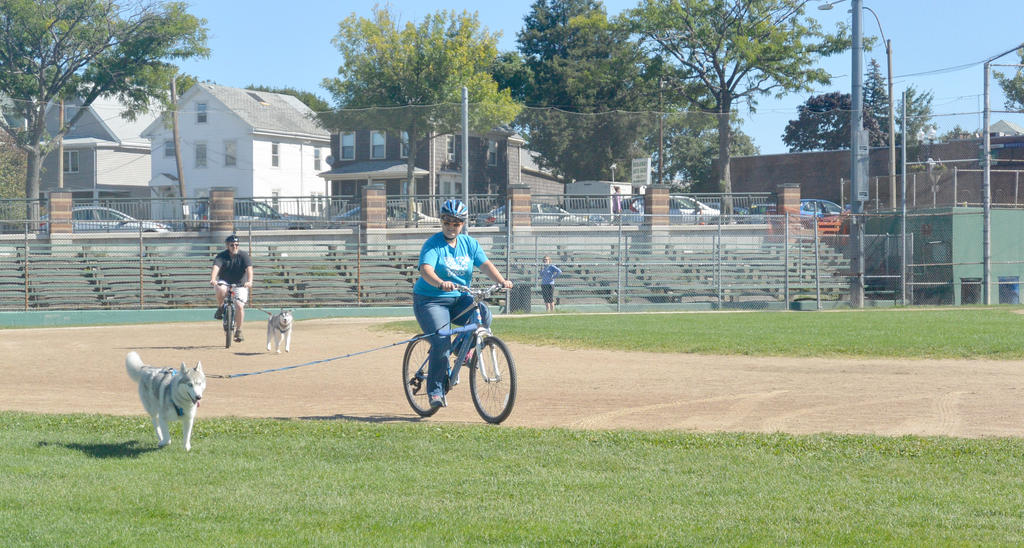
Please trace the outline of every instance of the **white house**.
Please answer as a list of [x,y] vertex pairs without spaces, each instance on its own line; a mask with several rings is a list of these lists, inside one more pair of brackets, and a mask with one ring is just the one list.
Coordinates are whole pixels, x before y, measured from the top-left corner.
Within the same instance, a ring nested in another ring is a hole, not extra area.
[[[210,187],[234,187],[236,197],[295,197],[324,195],[325,183],[317,174],[329,168],[326,160],[330,150],[330,135],[312,120],[312,110],[293,96],[234,88],[198,82],[179,98],[179,137],[186,197],[208,197]],[[143,133],[152,143],[151,179],[149,183],[157,196],[179,196],[175,148],[170,117],[149,124]]]

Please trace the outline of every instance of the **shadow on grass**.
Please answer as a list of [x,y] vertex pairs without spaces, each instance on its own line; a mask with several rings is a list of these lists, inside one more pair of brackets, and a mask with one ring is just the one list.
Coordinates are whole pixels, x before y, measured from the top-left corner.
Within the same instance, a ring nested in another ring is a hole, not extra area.
[[[418,422],[422,420],[422,417],[395,416],[374,415],[360,416],[339,414],[327,416],[310,416],[296,417],[300,420],[345,420],[357,422],[376,423],[385,423]],[[279,419],[285,420],[289,420],[289,417],[279,417]]]
[[81,452],[93,458],[136,458],[146,453],[159,450],[159,448],[152,444],[147,444],[143,446],[136,440],[129,440],[129,441],[118,443],[54,443],[43,441],[38,443],[38,447],[52,446],[50,445],[60,446]]

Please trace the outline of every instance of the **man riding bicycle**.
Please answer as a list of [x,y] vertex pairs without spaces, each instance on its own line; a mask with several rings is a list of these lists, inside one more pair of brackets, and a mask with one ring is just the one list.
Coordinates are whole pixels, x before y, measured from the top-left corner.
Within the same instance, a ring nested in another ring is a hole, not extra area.
[[247,301],[249,290],[253,284],[253,264],[251,258],[247,252],[240,250],[238,237],[233,234],[225,239],[226,249],[216,255],[211,272],[210,284],[216,288],[216,295],[218,303],[214,318],[220,320],[223,316],[222,307],[229,288],[228,284],[239,286],[235,290],[235,305],[236,329],[234,335],[234,340],[241,343],[244,339],[242,329],[244,317],[244,306]]
[[[427,391],[431,407],[444,407],[444,379],[447,372],[447,359],[451,343],[449,337],[436,334],[439,329],[450,327],[452,323],[464,325],[474,307],[472,296],[463,294],[455,290],[456,285],[471,286],[472,270],[476,266],[496,283],[510,289],[512,285],[488,259],[477,240],[466,234],[460,234],[468,217],[468,208],[461,200],[451,199],[444,202],[441,208],[442,231],[428,238],[421,248],[419,263],[420,278],[415,282],[413,290],[413,302],[414,314],[423,332],[431,335],[427,381]],[[481,319],[485,327],[490,325],[490,313]]]

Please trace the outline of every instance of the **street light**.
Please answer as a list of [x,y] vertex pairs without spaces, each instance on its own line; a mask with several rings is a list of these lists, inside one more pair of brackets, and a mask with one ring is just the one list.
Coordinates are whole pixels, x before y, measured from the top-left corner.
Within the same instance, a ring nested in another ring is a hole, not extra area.
[[[861,0],[851,0],[852,62],[851,73],[852,77],[851,96],[852,109],[851,116],[851,193],[853,216],[851,220],[851,253],[856,268],[851,284],[851,306],[855,308],[863,308],[864,294],[864,221],[863,216],[864,204],[868,198],[867,172],[868,162],[868,145],[864,135],[863,118],[863,94],[862,43],[861,14],[863,6]],[[819,6],[819,9],[829,9],[840,1],[836,0]]]

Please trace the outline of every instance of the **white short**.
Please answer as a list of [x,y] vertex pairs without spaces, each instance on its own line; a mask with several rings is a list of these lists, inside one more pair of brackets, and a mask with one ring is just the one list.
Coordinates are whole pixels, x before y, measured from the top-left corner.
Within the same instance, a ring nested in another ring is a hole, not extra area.
[[[241,286],[236,286],[235,291],[235,298],[243,304],[247,304],[248,298],[248,288]],[[218,281],[218,285],[226,286],[229,283],[222,281]]]

